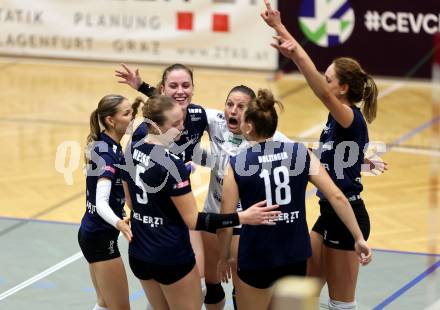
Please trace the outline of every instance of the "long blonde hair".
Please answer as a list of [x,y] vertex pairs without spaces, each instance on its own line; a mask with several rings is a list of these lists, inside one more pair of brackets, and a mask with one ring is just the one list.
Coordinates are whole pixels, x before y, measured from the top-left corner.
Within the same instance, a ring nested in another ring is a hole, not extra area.
[[342,57],[334,60],[335,71],[336,75],[339,80],[340,85],[347,84],[348,88],[347,98],[349,102],[353,104],[362,101],[362,113],[369,124],[375,119],[377,112],[377,104],[378,90],[375,82],[371,76],[365,72],[357,61],[351,58],[346,57]]
[[[102,130],[101,125],[104,129],[108,129],[108,126],[105,121],[105,118],[109,116],[114,116],[118,111],[118,107],[121,102],[127,98],[120,95],[111,94],[105,96],[100,100],[96,109],[91,113],[90,118],[90,132],[86,139],[87,149],[89,149],[92,143],[98,140],[99,135]],[[86,151],[85,157],[86,163],[90,157],[88,151]]]

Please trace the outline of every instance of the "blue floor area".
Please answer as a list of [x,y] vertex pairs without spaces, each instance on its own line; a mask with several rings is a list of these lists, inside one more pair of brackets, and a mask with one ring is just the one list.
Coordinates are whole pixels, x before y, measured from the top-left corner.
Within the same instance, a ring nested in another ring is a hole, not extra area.
[[[376,249],[374,253],[374,260],[368,267],[362,267],[359,277],[357,292],[358,309],[422,309],[433,303],[434,299],[440,299],[440,255],[382,250]],[[78,225],[74,224],[33,220],[29,221],[7,218],[0,218],[0,243],[2,251],[0,257],[0,295],[19,284],[46,270],[80,251],[77,242]],[[0,309],[51,309],[55,307],[62,309],[92,309],[95,302],[94,290],[90,281],[86,260],[81,257],[34,283],[0,300]],[[145,297],[140,285],[130,271],[127,260],[127,244],[124,239],[120,239],[120,249],[127,267],[130,289],[130,298],[132,309],[145,309]],[[228,299],[225,309],[233,309],[230,297],[231,285],[226,288]],[[322,309],[327,302],[327,292],[324,287],[321,297]]]

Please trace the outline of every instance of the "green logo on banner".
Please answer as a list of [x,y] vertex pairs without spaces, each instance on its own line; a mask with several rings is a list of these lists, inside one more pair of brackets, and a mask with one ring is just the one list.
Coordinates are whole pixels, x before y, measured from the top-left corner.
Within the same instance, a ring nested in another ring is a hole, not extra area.
[[350,36],[353,30],[355,22],[354,12],[347,0],[303,0],[301,4],[299,15],[299,25],[305,36],[311,41],[317,45],[324,47],[329,47],[339,45],[345,42]]

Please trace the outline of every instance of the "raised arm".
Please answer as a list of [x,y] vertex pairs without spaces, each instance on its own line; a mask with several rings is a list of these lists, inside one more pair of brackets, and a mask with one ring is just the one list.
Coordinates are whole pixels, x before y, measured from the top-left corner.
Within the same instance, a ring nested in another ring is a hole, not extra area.
[[326,80],[328,77],[324,78],[316,68],[312,60],[294,37],[290,34],[281,21],[280,12],[272,9],[268,0],[264,0],[266,5],[266,11],[260,14],[264,21],[277,32],[276,41],[277,42],[270,44],[282,54],[293,61],[304,76],[308,84],[315,94],[324,104],[338,123],[345,128],[349,127],[353,121],[354,115],[352,109],[348,106],[342,103],[331,90]]
[[265,6],[266,6],[266,10],[261,13],[260,15],[267,24],[276,31],[278,35],[286,39],[287,40],[293,39],[293,38],[283,24],[281,20],[281,16],[280,11],[272,9],[269,0],[264,0]]
[[120,83],[126,84],[133,88],[133,89],[138,90],[142,83],[143,82],[138,69],[133,70],[123,63],[121,63],[122,69],[120,70],[115,70],[115,76],[116,76],[122,79],[117,82]]
[[372,255],[371,250],[364,239],[361,231],[356,219],[350,203],[341,191],[334,183],[317,158],[313,153],[309,151],[310,161],[310,173],[309,180],[323,193],[325,197],[330,203],[338,216],[351,233],[355,241],[355,250],[359,255],[361,264],[366,265],[371,261]]
[[116,76],[122,79],[117,82],[120,83],[126,84],[138,91],[149,97],[153,95],[155,91],[155,88],[144,82],[141,77],[138,69],[133,70],[123,63],[121,63],[122,69],[120,70],[115,70],[115,76]]

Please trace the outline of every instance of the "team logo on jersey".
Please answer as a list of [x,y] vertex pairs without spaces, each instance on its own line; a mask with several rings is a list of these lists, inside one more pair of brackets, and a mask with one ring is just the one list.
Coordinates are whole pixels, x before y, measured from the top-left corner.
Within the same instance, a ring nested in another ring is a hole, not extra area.
[[202,118],[203,117],[198,117],[194,115],[190,115],[191,121],[194,122],[200,121]]
[[226,141],[216,136],[214,136],[214,140],[220,144],[222,144]]
[[180,189],[188,186],[189,184],[189,180],[185,180],[185,181],[175,184],[173,188],[176,189]]
[[89,214],[93,214],[96,213],[96,206],[92,204],[92,203],[87,200],[86,201],[86,205],[87,211]]
[[112,148],[114,153],[116,154],[117,152],[117,145],[113,145],[113,147]]
[[299,24],[305,36],[315,44],[324,47],[329,47],[341,44],[348,40],[353,30],[355,23],[355,19],[354,12],[350,5],[348,0],[302,0],[299,15]]
[[200,108],[188,108],[188,112],[191,113],[202,113],[202,109]]
[[156,228],[164,225],[164,219],[160,217],[154,217],[146,215],[141,215],[140,213],[134,212],[132,218],[141,222],[144,224],[146,224],[153,228]]
[[229,142],[238,146],[242,143],[243,140],[240,138],[233,136],[231,136],[228,141]]
[[110,166],[108,166],[108,165],[104,167],[104,171],[108,171],[114,174],[116,171],[114,167]]
[[114,240],[110,240],[108,249],[109,251],[109,255],[114,254],[115,250],[114,249]]
[[213,195],[214,199],[218,201],[219,202],[223,201],[222,200],[221,194],[220,194],[216,191],[214,191]]
[[198,143],[197,142],[199,139],[199,134],[192,134],[191,136],[187,137],[187,141],[191,141],[192,144]]

